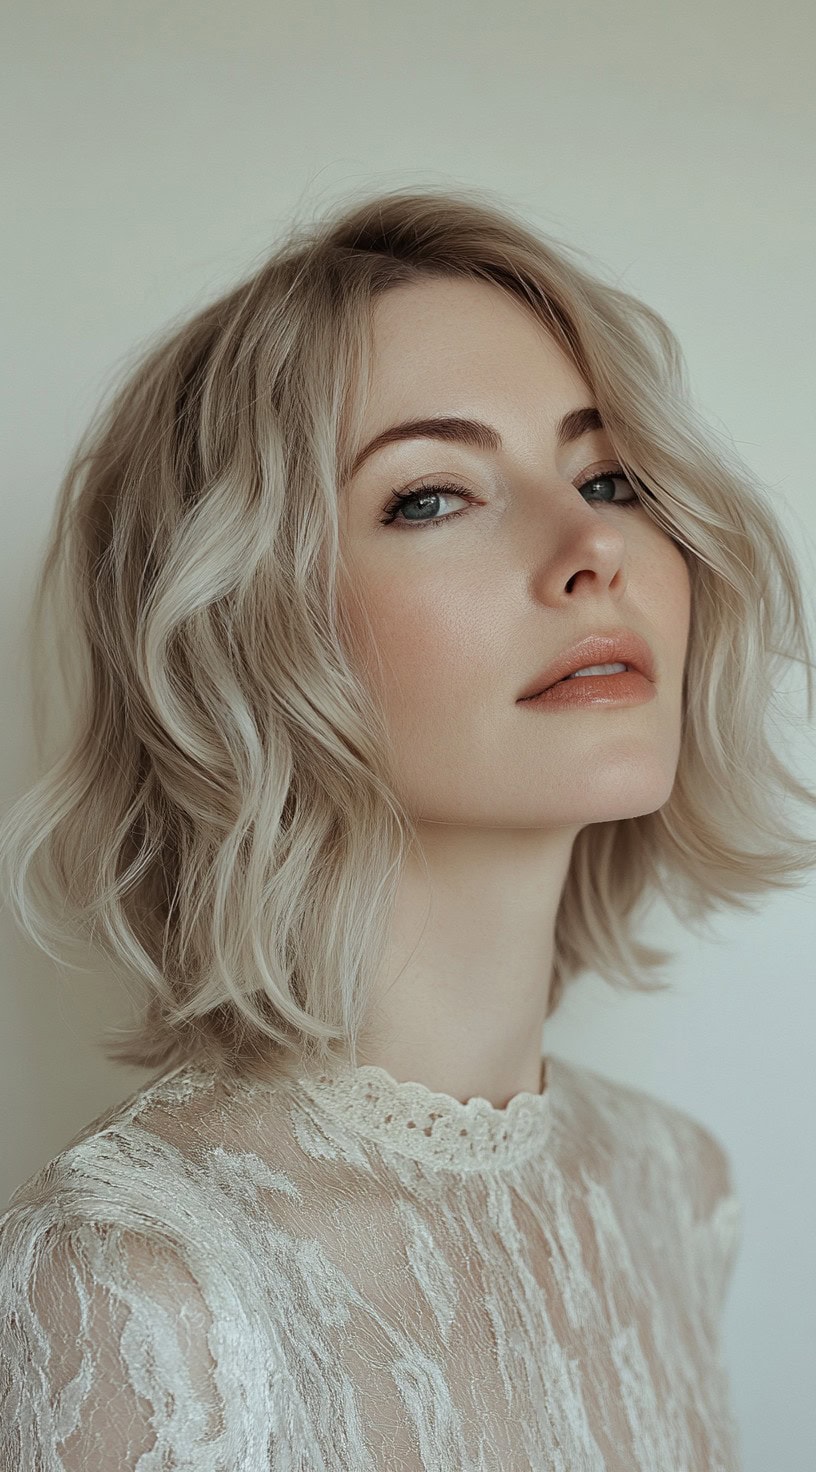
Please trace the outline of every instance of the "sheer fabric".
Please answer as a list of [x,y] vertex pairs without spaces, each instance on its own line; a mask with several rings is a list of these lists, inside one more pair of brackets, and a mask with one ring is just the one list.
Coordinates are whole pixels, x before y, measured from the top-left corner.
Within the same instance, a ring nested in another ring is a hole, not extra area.
[[503,1110],[476,1096],[465,1103],[371,1067],[342,1064],[317,1079],[267,1084],[186,1064],[141,1089],[88,1125],[61,1153],[15,1191],[0,1221],[0,1467],[12,1472],[513,1472],[739,1472],[739,1448],[721,1342],[722,1310],[739,1243],[741,1214],[725,1149],[700,1122],[669,1104],[555,1055],[542,1059],[541,1093],[517,1093]]

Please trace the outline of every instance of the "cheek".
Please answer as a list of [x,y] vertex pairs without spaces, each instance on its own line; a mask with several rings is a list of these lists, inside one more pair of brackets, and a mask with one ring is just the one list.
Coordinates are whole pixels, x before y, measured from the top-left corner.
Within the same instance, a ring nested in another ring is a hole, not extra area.
[[676,544],[664,538],[661,550],[663,554],[651,590],[652,607],[656,610],[655,630],[660,629],[669,649],[674,646],[674,652],[682,658],[687,644],[691,612],[691,580],[686,556]]
[[[482,680],[496,677],[495,654],[490,664],[488,598],[466,582],[450,578],[419,581],[415,578],[378,576],[358,577],[354,587],[361,606],[353,616],[355,638],[367,679],[380,680],[386,710],[402,723],[431,727],[450,714],[452,705],[465,699]],[[364,609],[371,627],[365,624]]]

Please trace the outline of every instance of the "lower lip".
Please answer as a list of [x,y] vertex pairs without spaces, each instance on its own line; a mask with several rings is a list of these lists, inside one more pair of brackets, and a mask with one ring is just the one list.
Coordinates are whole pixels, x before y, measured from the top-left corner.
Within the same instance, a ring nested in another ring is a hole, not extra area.
[[597,705],[637,704],[655,698],[656,686],[637,670],[630,670],[614,674],[581,676],[560,681],[538,695],[518,702],[533,707],[559,708],[566,707],[583,707]]

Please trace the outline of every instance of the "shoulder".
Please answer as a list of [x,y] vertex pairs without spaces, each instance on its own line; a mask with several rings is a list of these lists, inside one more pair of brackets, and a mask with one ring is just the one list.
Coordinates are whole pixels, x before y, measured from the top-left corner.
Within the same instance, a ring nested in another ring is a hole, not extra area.
[[145,1244],[171,1252],[176,1244],[180,1261],[218,1259],[214,1250],[224,1232],[219,1168],[226,1110],[213,1075],[185,1068],[147,1084],[85,1125],[62,1150],[16,1187],[0,1217],[0,1271],[15,1257],[24,1265],[58,1241],[80,1240],[89,1255],[126,1251],[130,1260]]
[[[254,1465],[259,1446],[266,1446],[276,1409],[269,1400],[270,1368],[277,1347],[276,1281],[252,1212],[252,1187],[267,1185],[264,1162],[246,1146],[244,1119],[213,1076],[185,1071],[146,1086],[89,1123],[59,1154],[16,1189],[0,1219],[0,1465],[12,1469],[58,1465],[90,1472],[131,1464],[135,1452],[162,1456],[162,1466],[210,1467]],[[59,1461],[69,1431],[72,1461]]]
[[648,1091],[610,1077],[586,1066],[560,1057],[555,1060],[561,1106],[575,1127],[592,1130],[604,1142],[612,1157],[644,1156],[664,1162],[668,1172],[692,1193],[696,1217],[708,1218],[721,1203],[737,1199],[731,1158],[721,1138],[696,1115]]

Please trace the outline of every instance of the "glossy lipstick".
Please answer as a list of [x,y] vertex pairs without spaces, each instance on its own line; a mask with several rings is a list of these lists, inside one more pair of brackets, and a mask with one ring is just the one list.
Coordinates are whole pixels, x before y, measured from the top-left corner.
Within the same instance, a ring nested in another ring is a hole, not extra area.
[[525,698],[519,702],[531,708],[579,708],[600,705],[634,705],[653,699],[656,695],[656,685],[637,670],[630,669],[620,673],[579,676],[562,679],[535,696]]
[[[647,642],[632,629],[620,628],[589,634],[568,646],[516,697],[520,701],[526,701],[541,694],[544,690],[582,668],[615,663],[624,663],[653,683],[656,676],[654,656]],[[619,677],[615,676],[579,677],[586,681]]]

